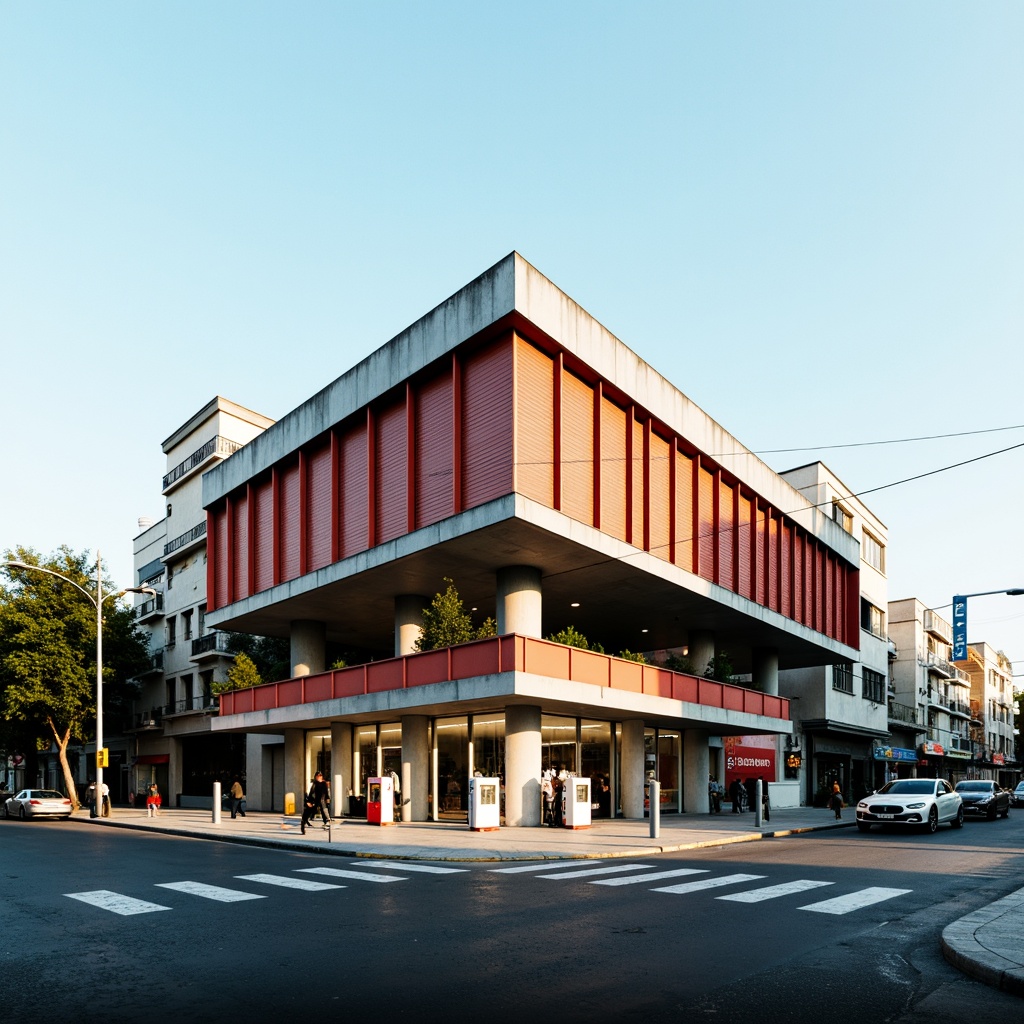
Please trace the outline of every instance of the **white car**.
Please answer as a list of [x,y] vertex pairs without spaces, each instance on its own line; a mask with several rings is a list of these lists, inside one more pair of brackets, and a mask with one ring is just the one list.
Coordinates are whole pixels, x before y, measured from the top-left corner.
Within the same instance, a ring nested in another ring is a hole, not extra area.
[[935,832],[940,823],[947,822],[954,828],[962,827],[964,819],[962,799],[944,779],[917,778],[893,780],[858,803],[856,810],[857,828],[865,832],[873,825],[908,825],[926,828],[930,832]]
[[4,814],[6,818],[18,817],[23,820],[38,817],[48,817],[69,818],[73,809],[71,801],[60,793],[52,790],[32,789],[24,789],[6,800],[4,804]]

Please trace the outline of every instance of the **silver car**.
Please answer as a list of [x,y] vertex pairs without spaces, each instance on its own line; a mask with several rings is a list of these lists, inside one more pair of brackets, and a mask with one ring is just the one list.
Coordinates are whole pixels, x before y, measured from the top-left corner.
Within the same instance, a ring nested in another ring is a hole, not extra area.
[[865,832],[873,825],[906,825],[926,828],[930,832],[935,832],[940,823],[947,822],[954,828],[962,827],[964,819],[962,799],[944,779],[919,778],[894,780],[888,783],[875,793],[861,800],[856,807],[857,828]]
[[23,820],[39,817],[69,818],[73,809],[71,801],[60,793],[52,790],[34,789],[23,789],[4,802],[4,816],[8,818],[17,817]]
[[1011,805],[1014,807],[1024,807],[1024,781],[1021,781],[1011,793],[1010,798]]

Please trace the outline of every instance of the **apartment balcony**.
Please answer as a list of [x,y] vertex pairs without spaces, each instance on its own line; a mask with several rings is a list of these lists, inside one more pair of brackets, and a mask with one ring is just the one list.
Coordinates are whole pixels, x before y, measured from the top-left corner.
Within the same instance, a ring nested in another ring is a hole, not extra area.
[[891,700],[888,704],[888,721],[891,723],[919,727],[917,712],[916,708],[907,706]]
[[140,624],[151,622],[163,617],[164,611],[164,598],[162,594],[158,594],[139,605],[135,609],[135,613],[136,621]]
[[219,712],[219,703],[217,695],[194,695],[165,705],[162,710],[162,718],[177,718],[192,715],[200,715]]
[[198,663],[218,658],[234,658],[234,653],[230,651],[228,646],[229,634],[221,632],[213,632],[191,641],[191,648],[190,661]]
[[164,664],[164,648],[149,653],[149,665],[136,675],[135,679],[141,679],[148,676],[162,673]]
[[163,710],[161,706],[134,712],[131,725],[128,731],[139,733],[156,732],[162,730],[162,718]]
[[957,679],[958,669],[947,660],[942,658],[933,651],[919,652],[918,662],[926,667],[929,673],[947,679]]
[[208,462],[215,458],[219,460],[227,457],[242,447],[242,444],[218,435],[202,446],[188,458],[173,469],[163,477],[163,490],[164,494],[188,477],[195,473]]
[[949,622],[930,609],[925,609],[923,617],[923,627],[924,631],[937,638],[940,642],[950,645],[952,644],[952,628]]
[[187,553],[205,543],[206,538],[207,522],[203,520],[192,528],[164,545],[164,550],[162,559],[165,563],[180,558]]
[[948,705],[948,709],[951,715],[970,721],[972,717],[970,705],[961,701],[951,700]]

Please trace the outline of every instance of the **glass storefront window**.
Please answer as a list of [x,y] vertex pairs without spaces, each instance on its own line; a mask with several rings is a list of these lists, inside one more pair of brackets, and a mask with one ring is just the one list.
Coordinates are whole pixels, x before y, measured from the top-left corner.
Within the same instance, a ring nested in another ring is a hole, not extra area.
[[577,718],[543,715],[541,728],[542,736],[542,770],[552,769],[557,773],[563,769],[572,774],[577,772],[577,757],[576,730]]
[[581,740],[581,775],[591,778],[592,817],[608,818],[612,816],[612,723],[583,719],[580,726]]
[[318,772],[322,772],[326,780],[331,780],[331,733],[327,732],[313,732],[307,733],[307,749],[309,753],[311,764],[311,776]]
[[645,730],[644,747],[644,756],[645,778],[655,778],[660,783],[660,809],[662,813],[680,811],[680,732],[672,730],[661,730],[649,728]]
[[381,755],[381,774],[386,775],[393,771],[401,780],[402,764],[401,735],[401,723],[382,723],[379,728],[379,740]]
[[505,769],[505,723],[503,714],[495,716],[474,716],[472,720],[473,754],[473,771],[488,777],[504,778]]
[[444,820],[455,820],[466,819],[468,812],[469,745],[469,726],[467,717],[438,719],[435,724],[437,779],[436,793],[438,817]]
[[354,744],[355,755],[358,762],[353,771],[353,776],[357,783],[357,795],[366,795],[366,778],[377,776],[377,725],[363,725],[357,727],[355,731]]

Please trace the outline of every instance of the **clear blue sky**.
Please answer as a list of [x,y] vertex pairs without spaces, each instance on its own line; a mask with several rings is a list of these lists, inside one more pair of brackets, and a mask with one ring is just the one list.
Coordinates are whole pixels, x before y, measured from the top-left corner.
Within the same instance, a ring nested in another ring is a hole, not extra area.
[[[217,393],[277,419],[514,248],[756,452],[1015,426],[1024,421],[1019,385],[1024,364],[1024,5],[1017,3],[282,3],[222,2],[43,4],[0,0],[0,347],[3,357],[0,547],[101,549],[118,583],[129,585],[136,518],[161,515],[162,440]],[[945,606],[953,594],[1024,585],[1024,448],[866,498],[889,529],[889,594]],[[776,470],[821,457],[853,490],[863,490],[1024,442],[1024,429],[957,439],[764,455]],[[971,633],[1024,662],[1024,599],[990,598],[971,604]]]

